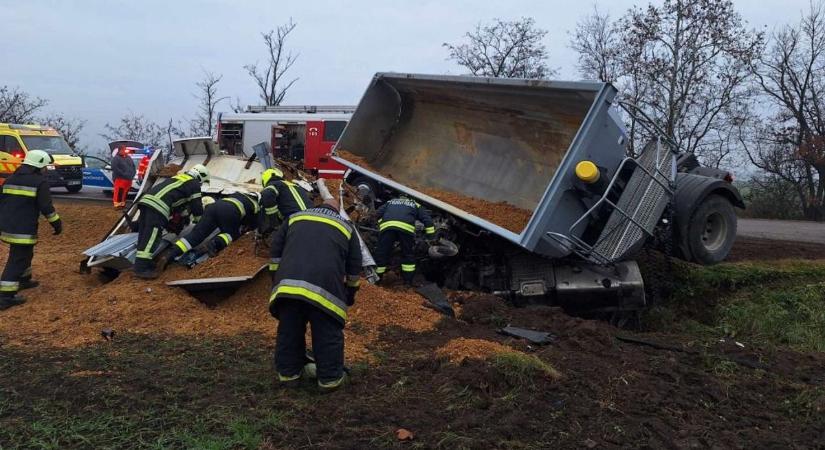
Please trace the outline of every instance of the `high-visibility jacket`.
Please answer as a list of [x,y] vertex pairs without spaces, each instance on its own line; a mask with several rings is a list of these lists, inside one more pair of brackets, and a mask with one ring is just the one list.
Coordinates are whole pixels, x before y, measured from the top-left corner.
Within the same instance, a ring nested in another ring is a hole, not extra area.
[[434,223],[428,211],[415,201],[409,198],[399,197],[390,200],[380,207],[376,213],[379,219],[379,231],[390,229],[396,229],[413,234],[415,234],[415,221],[421,221],[424,225],[424,230],[427,235],[433,235],[435,232]]
[[271,219],[274,217],[281,219],[289,218],[294,213],[305,210],[312,206],[307,191],[298,185],[289,181],[279,179],[270,181],[261,193],[261,205],[265,218],[269,219],[269,223],[272,223]]
[[215,202],[225,202],[233,204],[240,217],[239,223],[244,226],[252,228],[257,225],[257,218],[260,208],[257,202],[248,196],[242,193],[234,193]]
[[187,174],[179,174],[162,182],[155,186],[146,194],[141,197],[138,203],[152,208],[168,219],[171,219],[173,213],[188,209],[191,214],[193,222],[197,222],[203,214],[203,209],[201,197],[201,182]]
[[362,261],[359,239],[352,225],[341,217],[333,208],[324,205],[293,214],[281,226],[272,241],[270,270],[275,272],[275,285],[270,296],[270,311],[277,314],[277,299],[288,298],[300,300],[319,308],[342,323],[346,322],[348,306],[346,302],[347,288],[358,288]]
[[33,167],[26,165],[21,165],[5,182],[0,189],[0,240],[13,244],[33,245],[37,243],[38,215],[41,214],[51,223],[61,220],[52,203],[48,182],[45,177]]

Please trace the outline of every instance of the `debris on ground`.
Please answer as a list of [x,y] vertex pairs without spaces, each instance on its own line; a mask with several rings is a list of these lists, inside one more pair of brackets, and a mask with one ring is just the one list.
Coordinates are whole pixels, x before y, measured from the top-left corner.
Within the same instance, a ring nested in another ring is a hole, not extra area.
[[[171,263],[157,280],[142,280],[126,270],[113,280],[105,279],[96,271],[85,275],[79,272],[80,252],[99,242],[103,235],[96,235],[88,230],[106,230],[121,215],[108,205],[83,202],[57,201],[56,207],[66,223],[64,233],[56,236],[43,232],[33,260],[34,277],[41,282],[41,287],[24,292],[29,301],[25,305],[5,311],[0,316],[0,338],[4,343],[21,346],[76,347],[95,343],[101,339],[101,325],[126,333],[161,334],[191,336],[234,336],[249,333],[262,335],[273,341],[278,322],[269,314],[268,305],[271,283],[268,276],[259,276],[220,301],[203,303],[182,289],[165,285],[171,280],[250,275],[268,261],[268,252],[261,247],[255,256],[253,237],[248,234],[240,238],[217,256],[191,269]],[[381,331],[390,326],[413,332],[432,331],[443,316],[423,306],[420,297],[410,289],[393,290],[364,284],[349,312],[350,319],[346,331],[346,358],[355,361],[370,359],[371,350],[381,348]],[[5,261],[8,247],[0,245],[0,260]]]
[[434,283],[429,283],[415,289],[416,292],[426,299],[425,305],[449,317],[454,318],[455,316],[455,312],[443,290]]
[[408,430],[403,428],[399,428],[396,432],[396,438],[400,441],[409,441],[414,439],[414,433]]
[[557,339],[557,337],[548,332],[536,331],[518,327],[508,326],[499,330],[500,333],[509,336],[527,340],[533,344],[542,345],[548,344]]

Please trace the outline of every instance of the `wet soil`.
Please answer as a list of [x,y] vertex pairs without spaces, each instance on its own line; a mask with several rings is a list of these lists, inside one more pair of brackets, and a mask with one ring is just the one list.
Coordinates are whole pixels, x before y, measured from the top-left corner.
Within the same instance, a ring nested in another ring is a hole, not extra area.
[[816,243],[806,242],[781,241],[757,238],[745,237],[737,237],[734,245],[726,261],[732,262],[754,260],[764,260],[799,259],[809,260],[825,259],[825,245]]
[[[347,361],[355,366],[353,384],[328,396],[286,391],[260,381],[273,377],[269,362],[276,322],[267,312],[269,280],[261,276],[212,308],[181,291],[162,284],[189,271],[175,268],[156,281],[137,280],[127,272],[111,282],[77,271],[81,250],[96,243],[118,214],[107,206],[57,202],[67,232],[56,237],[45,234],[35,251],[34,271],[42,286],[26,292],[29,303],[0,313],[0,373],[6,386],[14,386],[0,415],[0,429],[12,429],[42,418],[43,410],[29,409],[30,404],[53,405],[82,418],[101,412],[101,398],[143,421],[164,404],[199,411],[232,407],[236,417],[274,411],[288,411],[287,423],[262,429],[264,448],[363,448],[407,446],[395,439],[395,431],[402,427],[415,433],[414,443],[423,448],[809,448],[821,447],[825,433],[825,355],[741,346],[728,339],[703,343],[688,335],[629,332],[601,322],[572,317],[557,308],[542,306],[514,307],[495,296],[469,293],[449,293],[459,318],[450,320],[423,306],[421,298],[405,288],[364,286],[358,296],[345,332]],[[505,324],[550,332],[557,338],[550,345],[538,346],[497,333]],[[523,357],[536,358],[560,372],[560,378],[539,376]],[[251,255],[247,244],[220,255],[234,264]],[[117,331],[114,342],[103,341],[99,332],[106,327]],[[494,358],[504,352],[519,356],[508,363]],[[743,241],[736,248],[747,249],[753,244]],[[0,259],[5,259],[7,249],[0,245]]]

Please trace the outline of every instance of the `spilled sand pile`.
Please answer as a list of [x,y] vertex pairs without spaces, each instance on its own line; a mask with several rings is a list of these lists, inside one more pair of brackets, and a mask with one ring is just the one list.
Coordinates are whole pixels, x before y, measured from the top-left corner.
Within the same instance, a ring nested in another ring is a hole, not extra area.
[[[199,336],[263,335],[274,339],[277,322],[268,312],[268,300],[271,287],[268,275],[264,273],[215,305],[207,306],[181,289],[165,286],[166,282],[180,279],[247,274],[266,262],[266,251],[262,249],[255,256],[252,239],[246,236],[217,257],[192,270],[177,266],[170,267],[159,279],[148,281],[135,278],[129,270],[110,283],[98,274],[80,274],[79,267],[83,250],[97,243],[102,236],[88,230],[107,230],[119,215],[108,206],[83,202],[57,202],[57,207],[65,223],[65,233],[59,236],[48,234],[48,225],[42,224],[40,242],[36,248],[33,266],[35,276],[42,286],[23,292],[29,301],[24,305],[0,312],[0,345],[64,347],[87,345],[101,340],[101,330],[111,328],[117,333]],[[346,351],[348,360],[368,359],[371,349],[381,348],[380,335],[387,326],[423,333],[434,328],[442,316],[422,305],[422,298],[410,291],[394,291],[364,284],[351,311],[346,331]],[[0,260],[5,261],[8,247],[0,245]]]
[[[493,202],[478,198],[465,196],[455,192],[413,185],[408,185],[412,188],[501,227],[519,234],[526,226],[532,215],[532,211],[521,208],[506,202]],[[382,172],[372,167],[365,158],[357,156],[345,151],[339,151],[340,157],[373,172],[378,173],[392,180],[392,174]]]

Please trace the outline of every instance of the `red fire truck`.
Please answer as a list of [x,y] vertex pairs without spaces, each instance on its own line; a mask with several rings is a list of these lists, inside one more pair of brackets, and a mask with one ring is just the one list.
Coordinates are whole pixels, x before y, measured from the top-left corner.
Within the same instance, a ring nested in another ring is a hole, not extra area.
[[254,147],[260,144],[265,144],[267,149],[276,157],[301,162],[304,169],[325,178],[341,178],[346,168],[330,159],[330,150],[342,133],[354,110],[355,106],[271,106],[261,107],[251,106],[244,113],[219,113],[217,135],[219,148],[229,154],[252,156],[255,152]]

